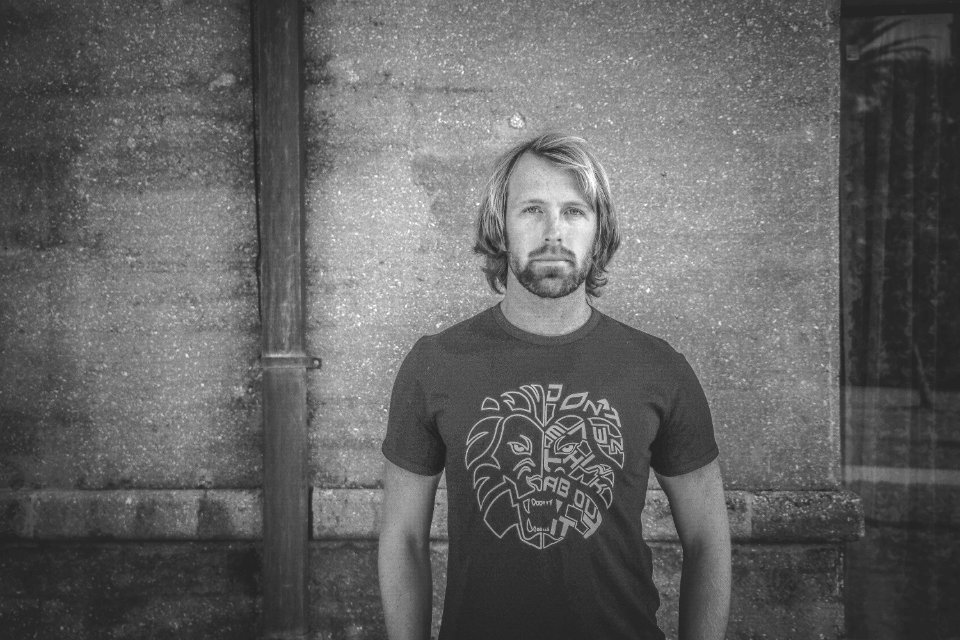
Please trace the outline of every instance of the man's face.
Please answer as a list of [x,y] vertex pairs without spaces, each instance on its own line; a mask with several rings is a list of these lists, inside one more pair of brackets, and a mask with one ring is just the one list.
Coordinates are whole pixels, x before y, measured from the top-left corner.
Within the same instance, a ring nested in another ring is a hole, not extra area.
[[573,172],[556,166],[544,159],[526,152],[519,158],[509,179],[505,226],[508,246],[510,271],[518,282],[531,293],[543,298],[557,298],[565,296],[578,289],[585,280],[592,264],[592,247],[596,231],[596,213],[581,192]]

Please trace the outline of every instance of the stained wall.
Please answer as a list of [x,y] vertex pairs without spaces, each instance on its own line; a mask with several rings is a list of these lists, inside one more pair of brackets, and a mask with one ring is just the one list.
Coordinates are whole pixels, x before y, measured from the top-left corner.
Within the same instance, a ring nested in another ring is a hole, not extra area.
[[589,139],[609,170],[625,238],[597,307],[613,316],[670,341],[694,363],[713,406],[731,488],[827,489],[839,486],[837,316],[837,144],[838,74],[836,17],[824,3],[680,2],[667,6],[614,2],[541,3],[532,0],[514,3],[312,3],[308,11],[306,108],[312,157],[307,192],[310,256],[310,339],[328,364],[315,383],[314,468],[320,483],[375,484],[378,475],[377,452],[392,378],[400,359],[419,335],[436,331],[495,303],[472,252],[472,224],[481,187],[496,155],[519,140],[550,129],[571,132]]
[[[248,3],[244,1],[9,1],[0,3],[0,447],[0,635],[5,638],[228,637],[256,626],[259,561],[252,539],[258,533],[261,456],[258,374],[257,250]],[[236,539],[232,543],[201,542],[217,538]]]
[[[666,339],[686,355],[701,379],[713,409],[736,541],[734,607],[730,637],[839,637],[844,622],[836,576],[842,565],[842,540],[856,537],[861,523],[855,498],[840,490],[837,221],[838,77],[838,16],[832,3],[704,2],[433,2],[423,0],[399,4],[376,2],[312,2],[306,11],[306,122],[312,156],[307,178],[309,341],[326,364],[311,380],[315,535],[341,535],[372,572],[382,459],[379,453],[393,378],[403,357],[419,336],[439,331],[496,303],[472,251],[472,225],[484,180],[498,154],[523,138],[557,129],[589,139],[609,170],[625,239],[597,307],[614,317]],[[376,610],[376,590],[363,580],[345,580],[331,596],[330,626],[374,638],[379,628],[350,607],[359,601]],[[658,546],[657,577],[666,595],[662,623],[674,628],[677,573],[675,535],[647,524]],[[443,526],[435,530],[436,590],[442,590],[446,547]],[[662,493],[653,492],[646,513],[662,513]],[[445,503],[442,494],[436,505],[442,521]]]
[[[625,238],[598,306],[610,315],[670,341],[689,357],[713,406],[735,540],[735,593],[730,637],[839,637],[843,613],[838,578],[844,540],[857,536],[861,522],[852,496],[840,492],[837,395],[837,16],[831,4],[690,0],[667,4],[612,2],[353,2],[318,0],[304,3],[308,343],[324,369],[309,374],[312,509],[311,632],[315,638],[383,638],[374,562],[386,405],[396,367],[414,341],[495,303],[471,251],[471,225],[481,185],[495,156],[517,139],[558,128],[589,138],[610,171]],[[261,452],[252,89],[248,4],[237,0],[67,3],[8,1],[0,12],[0,177],[0,355],[0,625],[14,636],[255,638],[258,631]],[[680,557],[662,492],[652,491],[644,519],[657,554],[656,577],[664,592],[664,625],[674,629]],[[445,525],[436,528],[437,614],[444,575]]]

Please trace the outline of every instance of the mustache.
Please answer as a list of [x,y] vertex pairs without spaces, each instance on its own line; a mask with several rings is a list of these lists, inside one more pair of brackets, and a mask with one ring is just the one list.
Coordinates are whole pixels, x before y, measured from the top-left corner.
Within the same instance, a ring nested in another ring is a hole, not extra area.
[[545,245],[528,254],[528,259],[547,258],[554,258],[567,260],[571,262],[576,262],[576,257],[574,253],[565,247],[559,246]]

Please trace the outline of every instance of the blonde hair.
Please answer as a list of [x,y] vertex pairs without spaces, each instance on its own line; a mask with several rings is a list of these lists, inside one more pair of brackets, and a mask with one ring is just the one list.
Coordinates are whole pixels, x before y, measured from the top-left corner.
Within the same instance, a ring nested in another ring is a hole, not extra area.
[[509,255],[505,230],[505,221],[509,180],[518,159],[525,153],[531,153],[548,161],[561,168],[573,171],[583,196],[592,204],[597,217],[597,230],[592,249],[592,263],[586,279],[586,291],[590,296],[599,297],[599,290],[607,283],[606,266],[618,248],[621,240],[606,172],[582,138],[556,133],[545,133],[515,146],[500,157],[488,182],[478,213],[474,251],[485,257],[484,273],[490,288],[497,293],[503,293],[506,285]]

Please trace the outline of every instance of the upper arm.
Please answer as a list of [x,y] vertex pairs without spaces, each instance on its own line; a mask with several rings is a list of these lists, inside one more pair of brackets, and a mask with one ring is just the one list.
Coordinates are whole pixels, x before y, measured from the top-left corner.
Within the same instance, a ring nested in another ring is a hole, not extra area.
[[428,540],[435,498],[440,474],[429,476],[417,474],[406,470],[387,460],[384,469],[384,487],[381,529],[380,536],[396,535],[420,541]]
[[729,544],[729,531],[725,499],[718,460],[713,461],[691,472],[676,476],[657,476],[661,486],[667,495],[680,541],[685,551],[703,545],[709,545],[718,543]]

